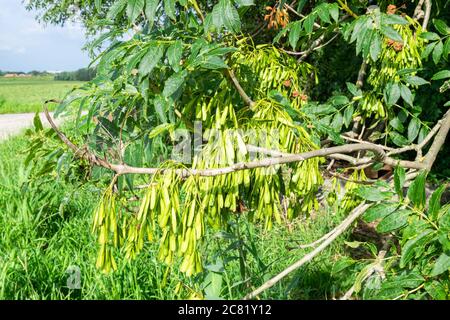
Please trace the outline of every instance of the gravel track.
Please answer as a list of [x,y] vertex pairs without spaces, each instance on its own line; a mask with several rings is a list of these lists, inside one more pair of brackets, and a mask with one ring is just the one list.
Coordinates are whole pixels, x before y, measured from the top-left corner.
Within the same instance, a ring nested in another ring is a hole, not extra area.
[[[35,113],[24,113],[20,114],[4,114],[0,115],[0,141],[6,139],[11,136],[17,135],[24,131],[24,130],[33,126],[33,120]],[[50,125],[45,117],[44,113],[40,113],[40,118],[45,127]],[[59,119],[55,120],[56,124],[60,124],[62,119],[58,118]],[[53,116],[53,113],[50,114]]]

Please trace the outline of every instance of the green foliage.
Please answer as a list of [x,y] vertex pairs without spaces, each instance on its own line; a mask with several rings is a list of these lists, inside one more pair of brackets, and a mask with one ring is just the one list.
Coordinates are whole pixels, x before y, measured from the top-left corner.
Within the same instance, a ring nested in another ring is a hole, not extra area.
[[[308,218],[320,209],[315,195],[323,181],[320,171],[321,158],[316,158],[293,164],[229,172],[225,175],[180,177],[172,170],[213,169],[253,160],[248,144],[288,153],[299,153],[318,149],[322,140],[329,144],[343,144],[342,132],[361,126],[360,137],[374,141],[380,140],[387,147],[404,146],[421,142],[448,105],[449,76],[447,70],[450,37],[444,3],[437,1],[430,25],[425,29],[414,16],[414,9],[409,6],[395,7],[388,1],[380,1],[378,8],[368,7],[366,1],[298,1],[296,13],[284,6],[285,2],[229,0],[208,1],[164,0],[121,0],[109,1],[87,0],[76,10],[90,33],[99,36],[88,45],[98,72],[96,78],[59,106],[57,113],[68,111],[73,103],[78,103],[78,130],[84,133],[83,140],[98,157],[110,162],[165,169],[148,177],[114,176],[94,209],[94,231],[98,232],[99,251],[97,266],[104,271],[119,270],[122,262],[113,258],[118,251],[128,259],[137,258],[149,241],[158,243],[153,256],[189,276],[200,277],[207,271],[205,292],[209,296],[218,296],[225,277],[221,272],[224,260],[214,259],[215,267],[206,268],[202,246],[212,230],[229,230],[233,220],[242,215],[249,222],[268,230],[299,217]],[[430,198],[428,208],[425,193],[426,173],[421,173],[403,195],[406,171],[397,167],[394,179],[394,190],[387,190],[387,184],[379,182],[373,187],[358,185],[367,179],[364,170],[352,170],[342,199],[331,193],[328,202],[341,213],[349,211],[362,201],[375,203],[364,218],[369,221],[380,220],[376,228],[379,233],[393,233],[401,238],[400,265],[388,264],[389,280],[369,277],[371,266],[356,263],[355,288],[365,297],[406,297],[410,295],[440,297],[448,292],[448,283],[444,281],[448,266],[447,206],[440,207],[439,199],[442,189]],[[187,148],[195,154],[190,160],[167,160],[172,152],[178,128],[190,135],[195,131],[195,121],[202,121],[204,131],[200,138],[201,149]],[[43,20],[62,23],[73,15],[66,1],[35,0],[29,3],[28,8],[43,9]],[[264,131],[278,133],[276,147],[268,140],[259,141]],[[245,273],[245,255],[239,245],[239,267],[243,280]],[[137,182],[148,185],[143,189],[134,190]],[[373,257],[376,252],[374,245],[366,245]],[[256,258],[254,247],[247,250]],[[325,49],[336,39],[332,50]],[[437,103],[430,108],[428,99]]]
[[[425,173],[421,173],[408,188],[407,197],[399,202],[386,200],[374,205],[365,213],[364,218],[367,222],[377,222],[377,231],[384,233],[392,232],[399,237],[399,252],[391,243],[390,256],[386,256],[384,261],[374,260],[378,266],[382,262],[385,276],[377,278],[381,275],[376,273],[366,280],[362,294],[364,298],[387,299],[409,299],[415,297],[438,299],[448,299],[450,287],[448,274],[450,270],[450,263],[448,253],[450,242],[450,231],[448,222],[450,217],[450,208],[448,204],[441,207],[441,196],[446,186],[442,186],[433,192],[425,207]],[[402,181],[402,169],[397,169],[395,174],[396,181]],[[373,194],[379,193],[379,189],[371,188]],[[403,183],[399,182],[400,189],[403,195]],[[371,267],[370,263],[363,263],[366,268]],[[379,279],[375,287],[372,279]]]

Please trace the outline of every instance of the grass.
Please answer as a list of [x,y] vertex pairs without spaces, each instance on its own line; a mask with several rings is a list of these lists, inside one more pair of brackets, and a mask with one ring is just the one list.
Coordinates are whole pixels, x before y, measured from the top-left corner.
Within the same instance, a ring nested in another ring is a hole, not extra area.
[[[146,243],[143,252],[133,261],[126,261],[117,254],[118,270],[111,274],[104,274],[95,269],[96,249],[96,238],[91,232],[92,210],[99,198],[104,186],[99,183],[90,182],[82,184],[74,182],[69,183],[50,174],[37,180],[30,180],[30,169],[23,164],[27,140],[23,136],[10,139],[0,145],[0,299],[168,299],[191,298],[201,296],[206,292],[210,298],[239,299],[306,253],[308,249],[298,249],[298,245],[315,240],[335,226],[341,218],[332,214],[322,213],[314,219],[297,220],[292,223],[290,231],[286,226],[275,226],[272,231],[266,232],[242,219],[231,225],[226,233],[212,230],[207,234],[207,246],[203,248],[206,270],[194,278],[187,278],[178,272],[176,267],[170,270],[156,259],[158,246],[154,243]],[[333,266],[343,255],[343,239],[340,239],[313,261],[261,295],[263,299],[329,299],[341,292],[340,283],[331,270]],[[80,270],[81,289],[72,289],[67,286],[73,279],[69,270],[74,267]],[[212,286],[212,277],[220,280],[218,285]]]
[[64,97],[67,92],[76,86],[83,84],[83,82],[69,81],[54,81],[52,77],[13,78],[8,78],[0,77],[0,114],[13,113],[24,113],[40,111],[42,110],[42,106],[45,101],[51,99],[60,99]]

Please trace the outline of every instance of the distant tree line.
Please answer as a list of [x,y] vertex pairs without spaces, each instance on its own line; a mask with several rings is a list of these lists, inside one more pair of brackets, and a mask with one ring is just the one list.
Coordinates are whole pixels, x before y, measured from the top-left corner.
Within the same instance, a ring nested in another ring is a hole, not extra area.
[[96,70],[92,68],[83,68],[78,70],[70,72],[63,72],[56,74],[54,78],[55,80],[64,81],[88,81],[92,80],[95,76],[96,74]]
[[18,71],[0,70],[0,76],[3,76],[7,74],[12,74],[23,75],[25,74],[35,76],[46,76],[50,75],[50,73],[46,71],[38,71],[34,70],[29,72]]
[[45,71],[39,71],[35,70],[28,72],[18,71],[0,70],[0,77],[11,74],[18,75],[44,76],[54,75],[54,80],[61,81],[89,81],[93,79],[96,74],[96,70],[93,68],[82,68],[75,71],[68,71],[60,72],[56,74]]

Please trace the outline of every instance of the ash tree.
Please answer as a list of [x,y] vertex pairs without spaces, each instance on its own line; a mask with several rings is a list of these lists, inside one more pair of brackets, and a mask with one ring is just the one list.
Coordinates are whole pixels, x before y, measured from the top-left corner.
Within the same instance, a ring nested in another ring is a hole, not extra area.
[[[169,266],[176,265],[187,277],[202,273],[204,238],[207,229],[226,230],[232,218],[242,216],[270,231],[274,223],[282,224],[297,217],[307,217],[326,206],[339,210],[345,217],[341,224],[313,243],[307,245],[312,251],[265,283],[251,283],[254,288],[245,298],[254,298],[311,260],[359,219],[376,223],[383,245],[369,245],[374,257],[359,263],[354,283],[343,297],[374,295],[381,298],[446,297],[449,291],[448,270],[450,266],[450,207],[440,203],[445,184],[427,198],[425,192],[426,177],[440,157],[450,126],[449,98],[450,74],[448,59],[450,48],[449,6],[447,1],[378,1],[340,0],[336,1],[170,0],[86,0],[62,1],[30,0],[26,7],[38,10],[40,20],[61,25],[71,19],[81,20],[91,38],[87,46],[97,71],[96,78],[58,103],[57,113],[75,111],[84,134],[82,140],[72,141],[48,118],[66,149],[78,158],[110,172],[110,180],[93,214],[93,229],[98,235],[99,252],[96,266],[105,272],[114,271],[118,256],[132,259],[142,251],[146,241],[159,242],[158,259]],[[317,195],[325,181],[332,184],[325,201],[319,203]],[[342,179],[346,184],[342,196],[338,191]],[[381,171],[391,173],[381,178]]]

